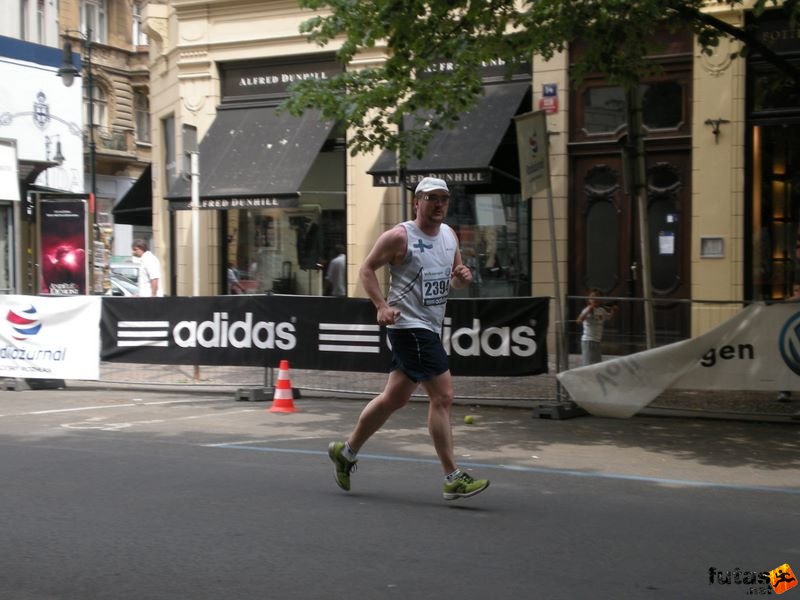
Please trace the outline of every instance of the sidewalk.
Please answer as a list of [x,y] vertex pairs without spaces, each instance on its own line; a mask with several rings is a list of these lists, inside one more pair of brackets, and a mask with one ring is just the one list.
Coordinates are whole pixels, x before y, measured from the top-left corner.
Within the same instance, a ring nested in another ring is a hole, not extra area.
[[[118,363],[101,363],[100,381],[96,382],[67,381],[68,387],[119,387],[133,389],[160,389],[178,392],[230,393],[233,398],[240,388],[271,388],[270,375],[277,378],[277,368],[271,374],[266,368],[254,367],[157,365]],[[779,402],[775,392],[708,391],[669,391],[661,395],[640,414],[771,421],[800,423],[800,392],[789,402]],[[526,408],[532,408],[557,401],[557,386],[553,368],[549,374],[535,376],[517,377],[454,377],[454,391],[457,404],[478,404]],[[306,370],[289,368],[292,386],[300,390],[303,395],[315,397],[368,399],[381,391],[386,379],[386,374],[375,373]],[[418,393],[418,399],[425,399],[424,393]]]

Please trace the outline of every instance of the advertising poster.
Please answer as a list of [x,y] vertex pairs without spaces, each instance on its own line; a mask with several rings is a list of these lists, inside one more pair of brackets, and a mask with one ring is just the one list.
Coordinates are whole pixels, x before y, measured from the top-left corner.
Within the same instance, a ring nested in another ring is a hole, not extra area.
[[0,295],[0,377],[97,380],[99,376],[99,326],[102,297],[82,296],[64,298],[10,295]]
[[37,221],[39,225],[40,287],[40,294],[55,296],[74,296],[87,294],[88,267],[87,244],[88,239],[87,224],[87,204],[85,199],[66,199],[44,200],[39,203],[39,217]]
[[550,185],[548,144],[547,125],[544,111],[536,111],[514,117],[516,126],[518,151],[520,167],[521,192],[523,199],[532,198],[536,193],[549,189]]

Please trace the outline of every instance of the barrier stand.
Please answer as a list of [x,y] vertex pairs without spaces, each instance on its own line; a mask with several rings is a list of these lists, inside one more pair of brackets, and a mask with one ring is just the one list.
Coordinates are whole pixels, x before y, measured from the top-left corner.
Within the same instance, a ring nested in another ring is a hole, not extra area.
[[[235,393],[235,401],[263,402],[262,401],[274,400],[275,389],[274,384],[274,367],[265,367],[264,380],[264,386],[258,387],[238,388]],[[291,388],[293,399],[299,399],[301,395],[299,388]],[[281,361],[281,363],[286,362],[288,361]]]
[[[536,403],[533,408],[532,414],[532,418],[537,418],[558,420],[571,418],[588,415],[588,412],[583,409],[575,403],[557,379],[556,380],[556,391],[554,400],[543,400]],[[561,336],[557,336],[556,341],[556,369],[557,373],[561,371],[563,365],[568,365],[568,355],[565,341]]]

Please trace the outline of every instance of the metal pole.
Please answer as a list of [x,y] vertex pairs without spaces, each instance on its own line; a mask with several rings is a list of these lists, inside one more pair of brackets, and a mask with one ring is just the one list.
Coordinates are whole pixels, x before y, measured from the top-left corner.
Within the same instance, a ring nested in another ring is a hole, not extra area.
[[92,51],[92,32],[91,28],[87,28],[87,67],[88,71],[87,75],[87,91],[89,99],[89,142],[90,164],[91,192],[93,196],[94,209],[93,212],[93,228],[97,226],[96,209],[96,195],[97,191],[96,172],[96,150],[94,122],[94,87],[93,74]]
[[99,237],[97,229],[97,193],[96,170],[96,151],[94,117],[94,87],[92,53],[92,29],[87,27],[86,39],[87,59],[87,86],[88,104],[89,152],[90,188],[91,197],[90,201],[91,217],[91,230],[89,238],[89,269],[90,275],[89,279],[91,287],[89,294],[95,293],[96,289],[95,272],[95,242]]
[[408,209],[406,199],[405,174],[405,158],[402,150],[403,146],[404,116],[398,124],[399,142],[397,154],[397,174],[399,189],[399,197],[401,212],[400,210],[401,221],[408,221]]
[[191,199],[192,230],[193,288],[193,296],[200,296],[199,287],[200,259],[199,255],[200,249],[199,201],[199,153],[195,151],[190,152]]
[[548,209],[549,213],[548,217],[551,254],[552,275],[554,284],[556,300],[556,322],[557,352],[556,367],[558,372],[565,370],[564,363],[564,359],[567,349],[565,337],[565,325],[563,320],[562,305],[563,301],[561,291],[557,247],[554,210],[552,190],[549,184],[547,188]]
[[637,87],[626,88],[626,101],[628,112],[628,131],[631,144],[631,150],[630,163],[632,179],[632,190],[637,201],[638,215],[638,224],[640,243],[640,253],[642,264],[642,290],[646,340],[646,348],[651,348],[655,347],[654,322],[654,309],[652,299],[650,243],[648,215],[648,200],[644,141],[642,133],[642,112],[641,97]]

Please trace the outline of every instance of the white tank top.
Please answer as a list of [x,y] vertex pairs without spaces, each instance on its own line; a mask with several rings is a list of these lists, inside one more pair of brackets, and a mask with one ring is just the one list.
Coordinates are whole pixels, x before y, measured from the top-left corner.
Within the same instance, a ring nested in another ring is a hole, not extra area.
[[388,327],[397,329],[424,328],[441,334],[450,284],[454,259],[457,248],[457,238],[454,231],[446,224],[442,224],[437,236],[430,236],[422,232],[413,221],[407,221],[400,224],[405,228],[407,236],[407,252],[402,264],[390,266],[391,280],[387,303],[400,310],[400,316],[395,324]]

